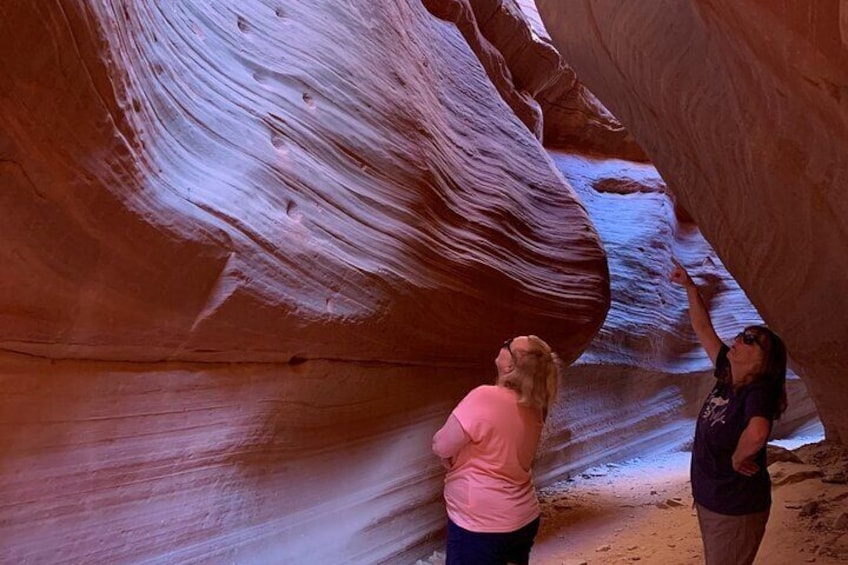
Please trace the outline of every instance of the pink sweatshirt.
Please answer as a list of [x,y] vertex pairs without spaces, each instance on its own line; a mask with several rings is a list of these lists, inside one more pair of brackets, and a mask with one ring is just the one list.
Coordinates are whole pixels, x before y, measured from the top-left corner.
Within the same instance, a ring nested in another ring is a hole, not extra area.
[[531,472],[531,465],[541,434],[543,423],[537,410],[517,405],[518,393],[504,387],[486,385],[473,389],[456,407],[444,427],[433,438],[433,452],[451,462],[446,476],[444,493],[448,515],[452,521],[461,527],[474,532],[510,532],[522,528],[540,515]]

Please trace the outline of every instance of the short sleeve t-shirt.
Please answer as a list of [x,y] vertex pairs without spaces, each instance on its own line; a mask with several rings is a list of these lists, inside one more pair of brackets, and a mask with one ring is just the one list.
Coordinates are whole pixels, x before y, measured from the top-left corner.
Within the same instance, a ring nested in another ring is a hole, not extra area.
[[[714,512],[729,515],[739,515],[763,512],[771,506],[771,483],[766,467],[766,447],[762,448],[755,456],[755,461],[760,468],[755,475],[748,477],[734,471],[731,459],[742,433],[752,417],[759,416],[772,420],[772,403],[766,383],[756,382],[746,385],[734,393],[731,383],[719,379],[703,405],[697,421],[691,463],[691,477],[693,496],[697,503]],[[716,360],[716,377],[729,373],[728,346],[722,345]]]
[[457,455],[453,466],[445,477],[445,497],[448,515],[452,521],[461,527],[474,532],[512,532],[525,526],[540,515],[532,477],[531,465],[541,434],[543,423],[537,410],[518,405],[518,393],[504,387],[487,385],[474,388],[452,412],[471,440]]

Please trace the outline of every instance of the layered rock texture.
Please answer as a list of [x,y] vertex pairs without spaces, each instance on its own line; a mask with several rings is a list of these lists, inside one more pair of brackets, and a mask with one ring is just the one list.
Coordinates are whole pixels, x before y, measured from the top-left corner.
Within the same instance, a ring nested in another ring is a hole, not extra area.
[[[182,3],[179,7],[11,4],[2,13],[10,54],[3,63],[4,190],[3,256],[9,268],[3,280],[0,341],[5,349],[56,358],[235,361],[335,358],[392,361],[488,359],[505,331],[526,324],[526,307],[532,303],[532,324],[560,335],[559,346],[574,355],[586,345],[603,316],[608,298],[605,258],[585,213],[535,141],[495,93],[453,25],[443,24],[412,1],[393,8],[363,5],[329,17],[331,5],[291,5]],[[396,30],[394,37],[368,31],[379,23]],[[521,297],[492,308],[492,297]]]
[[0,6],[0,132],[2,286],[0,290],[0,423],[0,562],[377,562],[416,553],[443,524],[440,467],[429,451],[429,438],[464,392],[492,376],[491,361],[504,337],[532,331],[545,336],[566,359],[576,359],[600,326],[610,301],[606,258],[586,212],[531,132],[505,104],[455,25],[435,18],[421,3],[327,2],[151,2],[10,2]]
[[[688,328],[682,291],[666,282],[671,254],[679,256],[711,291],[717,324],[725,338],[758,315],[695,227],[674,213],[675,203],[653,166],[609,158],[645,159],[642,150],[552,48],[528,1],[374,2],[295,1],[73,2],[0,3],[0,215],[0,254],[5,268],[0,291],[0,562],[299,563],[408,563],[432,550],[444,525],[440,467],[428,449],[431,436],[465,392],[493,377],[492,361],[503,338],[527,332],[542,335],[568,361],[574,361],[547,429],[537,471],[542,483],[598,461],[681,444],[708,379],[709,366]],[[809,418],[812,409],[799,395],[786,430]],[[553,147],[575,146],[604,158],[545,152],[539,138]],[[700,222],[691,196],[684,202]]]
[[538,0],[541,16],[560,51],[604,104],[631,130],[737,281],[769,324],[782,335],[816,403],[829,438],[844,442],[848,437],[846,370],[848,363],[848,302],[843,291],[848,285],[848,201],[843,195],[848,179],[848,7],[845,2],[793,2],[745,1],[620,3],[595,0],[578,3]]

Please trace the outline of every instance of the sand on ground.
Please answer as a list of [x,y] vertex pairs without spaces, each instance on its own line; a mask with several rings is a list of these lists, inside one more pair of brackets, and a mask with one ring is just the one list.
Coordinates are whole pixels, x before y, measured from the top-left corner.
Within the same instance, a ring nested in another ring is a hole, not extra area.
[[[538,565],[620,564],[693,565],[703,563],[702,548],[689,482],[690,452],[681,452],[615,465],[600,466],[541,491],[543,521],[530,561]],[[832,446],[817,444],[795,450],[804,461],[772,463],[769,468],[774,483],[772,513],[755,565],[848,564],[848,486],[845,482],[848,466],[843,449],[834,455]]]

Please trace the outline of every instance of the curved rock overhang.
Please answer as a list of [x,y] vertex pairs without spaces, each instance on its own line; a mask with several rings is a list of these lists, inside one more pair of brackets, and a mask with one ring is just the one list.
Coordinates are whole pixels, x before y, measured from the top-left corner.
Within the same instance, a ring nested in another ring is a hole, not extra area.
[[661,1],[621,3],[592,0],[565,3],[554,0],[537,0],[540,13],[557,47],[587,85],[626,126],[645,149],[682,205],[690,214],[763,317],[784,339],[815,401],[829,439],[848,441],[848,389],[845,385],[848,362],[848,255],[848,200],[843,196],[848,179],[848,11],[845,2],[787,3],[747,0],[700,2]]
[[0,65],[3,86],[0,119],[5,135],[0,164],[4,188],[0,251],[6,265],[0,297],[0,346],[7,350],[53,358],[85,358],[139,361],[281,361],[322,358],[415,363],[489,361],[491,345],[529,326],[548,337],[567,359],[576,357],[596,332],[609,304],[606,258],[584,209],[537,142],[500,99],[454,26],[434,19],[418,1],[383,7],[364,0],[337,11],[332,4],[282,4],[185,2],[164,7],[155,2],[15,4],[3,7],[2,30],[7,53]]

